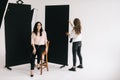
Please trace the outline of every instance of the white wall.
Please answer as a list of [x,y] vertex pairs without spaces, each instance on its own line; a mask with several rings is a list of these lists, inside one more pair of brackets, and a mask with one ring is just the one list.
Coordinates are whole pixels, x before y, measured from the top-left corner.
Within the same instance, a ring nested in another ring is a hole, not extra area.
[[[70,6],[70,20],[72,20],[76,17],[80,18],[83,28],[83,40],[82,53],[83,57],[84,67],[86,67],[86,70],[92,72],[92,73],[87,72],[89,73],[87,74],[92,74],[96,76],[96,80],[97,79],[98,80],[98,76],[95,75],[97,75],[98,74],[101,79],[112,80],[120,80],[119,74],[120,74],[119,69],[120,71],[120,62],[119,64],[120,58],[119,59],[120,53],[120,36],[119,38],[120,30],[120,23],[119,25],[120,17],[120,8],[119,10],[120,5],[120,1],[118,0],[23,0],[25,4],[32,4],[32,7],[38,9],[39,14],[38,18],[43,24],[44,27],[45,15],[45,5],[64,5],[69,4]],[[4,55],[3,56],[0,61],[0,63],[3,63],[3,60],[5,63],[5,45],[4,30],[4,26],[2,23],[2,26],[0,30],[0,55]],[[69,65],[72,65],[71,47],[71,43],[69,46]],[[9,0],[9,2],[16,2],[16,0]],[[4,66],[4,64],[0,64],[3,66]],[[98,73],[97,70],[100,70]],[[99,75],[104,74],[101,76]],[[71,31],[71,26],[70,29]]]

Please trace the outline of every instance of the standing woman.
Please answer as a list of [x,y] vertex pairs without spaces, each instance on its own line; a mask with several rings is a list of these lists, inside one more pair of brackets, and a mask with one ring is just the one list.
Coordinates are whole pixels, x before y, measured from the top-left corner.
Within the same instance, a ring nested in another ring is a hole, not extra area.
[[36,22],[34,26],[33,33],[32,31],[31,38],[31,44],[33,49],[32,52],[31,60],[30,61],[31,65],[30,76],[33,77],[33,72],[35,65],[35,58],[37,54],[37,67],[39,70],[40,66],[41,65],[39,65],[42,52],[46,49],[47,43],[47,35],[45,30],[43,30],[41,22]]
[[82,41],[81,28],[81,24],[79,18],[75,18],[73,22],[73,25],[72,24],[71,22],[68,22],[72,25],[70,26],[73,26],[73,28],[70,34],[68,32],[67,35],[69,36],[70,40],[71,43],[72,41],[72,50],[73,60],[73,64],[72,68],[69,69],[69,71],[76,71],[76,60],[77,62],[76,58],[76,54],[78,56],[79,60],[79,66],[78,64],[77,68],[83,68],[82,60],[81,51],[82,42],[81,39]]

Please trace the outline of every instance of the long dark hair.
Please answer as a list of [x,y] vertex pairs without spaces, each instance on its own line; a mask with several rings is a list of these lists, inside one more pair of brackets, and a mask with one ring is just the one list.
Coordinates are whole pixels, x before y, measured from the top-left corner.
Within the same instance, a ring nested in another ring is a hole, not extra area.
[[38,23],[40,23],[41,27],[40,32],[40,36],[42,36],[42,30],[43,32],[42,23],[41,22],[37,22],[36,22],[34,26],[33,32],[37,35],[37,31],[39,31],[37,29]]
[[73,22],[74,26],[74,29],[76,34],[80,34],[81,32],[81,24],[79,18],[75,18]]

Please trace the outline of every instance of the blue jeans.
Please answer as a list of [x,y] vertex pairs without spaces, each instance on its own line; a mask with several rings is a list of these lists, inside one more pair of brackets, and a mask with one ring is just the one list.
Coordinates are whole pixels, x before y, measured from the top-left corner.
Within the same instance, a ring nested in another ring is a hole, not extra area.
[[82,61],[81,50],[82,42],[80,41],[76,42],[73,42],[72,50],[73,58],[73,66],[76,66],[76,60],[77,62],[76,58],[76,54],[77,55],[79,59],[80,65],[82,65]]

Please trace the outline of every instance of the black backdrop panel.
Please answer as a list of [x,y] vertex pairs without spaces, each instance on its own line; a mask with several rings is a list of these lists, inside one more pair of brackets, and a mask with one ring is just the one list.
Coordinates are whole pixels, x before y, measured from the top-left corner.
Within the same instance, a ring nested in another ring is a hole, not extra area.
[[28,5],[9,3],[7,11],[5,17],[5,33],[6,55],[6,66],[13,66],[22,64],[29,63],[29,60],[31,52],[30,48],[31,34],[31,23],[33,10],[32,12],[31,7],[32,6]]
[[48,36],[48,40],[50,40],[49,55],[49,62],[60,64],[64,65],[68,65],[68,38],[65,34],[67,31],[68,33],[68,28],[69,12],[69,5],[54,5],[52,6],[46,6],[45,21],[45,28]]
[[0,29],[1,27],[2,19],[3,17],[6,6],[6,5],[8,1],[9,0],[0,0]]

